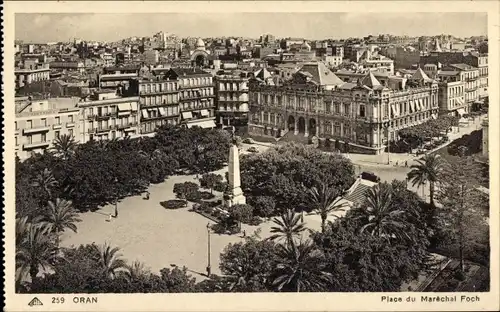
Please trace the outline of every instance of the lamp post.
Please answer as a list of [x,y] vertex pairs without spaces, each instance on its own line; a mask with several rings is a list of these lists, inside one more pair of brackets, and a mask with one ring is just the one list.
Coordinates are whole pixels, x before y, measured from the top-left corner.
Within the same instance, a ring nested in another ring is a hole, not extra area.
[[[115,213],[114,218],[117,218],[118,216],[118,194],[116,194],[115,197]],[[116,177],[115,180],[115,186],[118,182],[118,180]]]
[[210,225],[208,222],[207,226],[208,244],[208,264],[206,269],[207,273],[207,277],[210,277],[211,273],[211,244],[210,229]]

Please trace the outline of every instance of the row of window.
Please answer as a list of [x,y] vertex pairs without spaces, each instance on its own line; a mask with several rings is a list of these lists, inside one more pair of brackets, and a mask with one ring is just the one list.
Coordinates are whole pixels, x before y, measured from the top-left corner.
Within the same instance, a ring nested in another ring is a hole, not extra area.
[[[40,133],[42,134],[32,135],[24,135],[25,140],[27,143],[25,144],[33,144],[33,137],[35,136],[39,136],[39,140],[35,142],[38,142],[43,143],[47,142],[47,134],[45,133]],[[73,129],[68,129],[68,135],[70,136],[74,136],[74,132]],[[60,131],[55,131],[54,136],[55,138],[59,138],[60,136]],[[15,146],[18,146],[19,142],[18,143],[18,138],[19,137],[15,136]]]
[[178,124],[178,123],[177,119],[162,119],[160,120],[153,121],[147,122],[142,122],[141,125],[141,133],[150,133],[155,131],[157,127],[159,127],[168,124],[168,125],[172,125],[174,126]]
[[163,104],[165,105],[170,104],[174,104],[178,102],[178,98],[177,94],[165,94],[167,95],[142,97],[140,99],[140,104],[143,105],[149,106],[150,105],[159,105]]
[[99,141],[106,141],[110,139],[114,139],[118,138],[127,137],[130,135],[130,132],[126,131],[112,131],[110,136],[108,133],[100,134],[89,134],[89,140],[92,141],[94,140]]
[[[31,129],[34,127],[32,126],[40,127],[44,127],[48,126],[47,119],[48,118],[42,118],[40,119],[36,119],[39,120],[39,123],[34,125],[33,120],[26,120],[25,125],[25,129]],[[55,121],[54,125],[61,125],[61,121],[60,116],[56,116],[55,118],[54,116]],[[74,120],[74,116],[72,115],[68,115],[68,122],[73,124]],[[15,123],[15,130],[19,130],[18,122],[16,120]]]
[[149,93],[154,92],[152,93],[159,92],[172,91],[176,91],[177,89],[177,83],[175,82],[163,82],[161,83],[151,83],[141,84],[140,87],[140,93],[144,92]]
[[213,102],[210,98],[209,100],[200,101],[196,102],[184,102],[179,104],[180,109],[183,110],[189,110],[207,108],[212,108],[213,106]]
[[210,96],[214,95],[213,90],[212,88],[200,88],[202,89],[188,90],[187,90],[180,92],[180,95],[181,99],[190,98],[203,97]]
[[225,82],[227,83],[219,83],[219,91],[233,91],[248,90],[248,86],[246,82],[240,83],[229,83]]
[[182,86],[189,87],[193,86],[206,85],[211,85],[212,83],[212,77],[200,77],[198,78],[184,78],[179,80],[179,85]]
[[113,118],[109,120],[102,120],[94,122],[93,121],[89,121],[88,125],[89,129],[94,129],[94,127],[98,128],[99,129],[105,129],[109,127],[107,126],[113,126],[111,127],[118,126],[123,126],[134,123],[136,122],[136,118],[133,116],[128,116],[130,117],[116,118],[118,119]]

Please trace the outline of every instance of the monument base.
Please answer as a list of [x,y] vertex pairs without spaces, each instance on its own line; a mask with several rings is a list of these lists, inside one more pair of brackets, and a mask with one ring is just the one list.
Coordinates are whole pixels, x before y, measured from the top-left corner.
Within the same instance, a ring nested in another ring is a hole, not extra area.
[[243,193],[240,187],[233,189],[232,191],[225,195],[225,198],[224,203],[229,207],[240,204],[246,204],[246,198],[243,194]]

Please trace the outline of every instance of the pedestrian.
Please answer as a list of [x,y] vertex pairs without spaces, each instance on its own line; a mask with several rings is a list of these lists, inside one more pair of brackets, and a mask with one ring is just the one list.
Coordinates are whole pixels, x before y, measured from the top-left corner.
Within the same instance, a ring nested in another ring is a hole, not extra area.
[[396,166],[399,166],[399,161],[396,161]]
[[405,163],[405,167],[408,167],[408,161],[406,159]]
[[112,218],[112,214],[110,213],[109,212],[109,217],[108,222],[111,222]]
[[246,237],[246,232],[247,231],[243,230],[243,237]]
[[150,193],[148,190],[146,193],[146,200],[149,200],[150,198]]

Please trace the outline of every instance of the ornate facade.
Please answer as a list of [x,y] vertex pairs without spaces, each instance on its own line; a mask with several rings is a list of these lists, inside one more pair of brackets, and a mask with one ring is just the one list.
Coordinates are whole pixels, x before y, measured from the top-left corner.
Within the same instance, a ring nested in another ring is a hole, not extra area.
[[332,90],[325,90],[313,85],[291,85],[279,87],[255,84],[251,84],[250,95],[250,108],[249,133],[260,136],[278,137],[287,136],[292,138],[305,137],[317,137],[321,143],[328,139],[341,141],[349,144],[351,148],[362,152],[378,154],[384,150],[388,140],[397,140],[397,134],[400,130],[413,125],[419,124],[431,118],[436,118],[439,110],[438,101],[438,85],[435,81],[414,79],[402,90],[394,90],[381,85],[371,72],[356,83],[345,83]]

